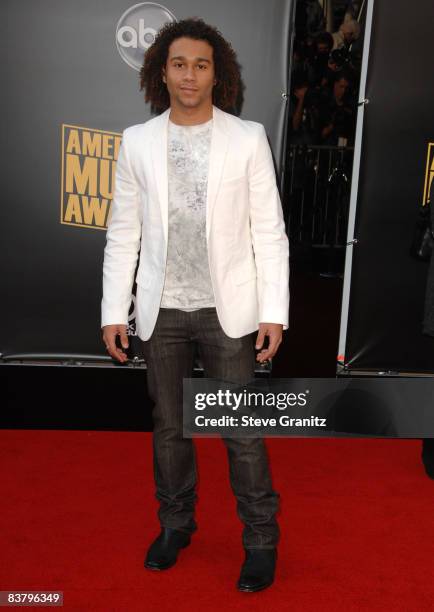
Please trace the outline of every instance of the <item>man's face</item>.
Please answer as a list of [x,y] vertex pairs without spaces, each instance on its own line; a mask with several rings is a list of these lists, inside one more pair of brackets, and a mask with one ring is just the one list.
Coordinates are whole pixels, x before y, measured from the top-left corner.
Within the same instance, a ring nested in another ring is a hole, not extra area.
[[328,55],[329,53],[329,45],[326,43],[318,43],[317,46],[317,51],[319,55]]
[[195,108],[205,104],[212,103],[212,92],[215,82],[215,74],[213,56],[213,49],[207,41],[182,37],[173,41],[169,48],[167,61],[162,76],[166,83],[171,102],[171,106],[176,105],[186,108]]
[[345,94],[347,90],[349,85],[348,81],[344,78],[340,79],[334,83],[334,94],[336,98],[336,99],[341,100]]

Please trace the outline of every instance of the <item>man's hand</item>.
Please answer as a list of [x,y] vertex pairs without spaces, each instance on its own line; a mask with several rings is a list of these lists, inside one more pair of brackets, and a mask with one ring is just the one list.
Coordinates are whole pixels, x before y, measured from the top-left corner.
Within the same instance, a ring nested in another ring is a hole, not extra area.
[[301,87],[295,88],[294,93],[295,97],[300,101],[303,101],[308,90],[308,88],[307,86],[303,86]]
[[124,324],[115,324],[111,325],[103,326],[103,334],[102,338],[108,352],[112,357],[122,363],[128,360],[126,353],[116,346],[116,336],[120,335],[121,344],[124,349],[128,348],[128,338],[126,332],[127,326]]
[[275,355],[282,340],[282,335],[283,325],[274,323],[259,323],[259,328],[255,346],[256,349],[261,349],[264,343],[265,336],[269,336],[269,345],[267,349],[262,349],[256,358],[261,364],[269,359],[270,359]]

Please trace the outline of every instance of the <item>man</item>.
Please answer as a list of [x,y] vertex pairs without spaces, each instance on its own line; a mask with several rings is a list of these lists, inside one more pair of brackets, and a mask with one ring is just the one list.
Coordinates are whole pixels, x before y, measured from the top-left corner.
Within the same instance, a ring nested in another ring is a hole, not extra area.
[[349,16],[344,19],[344,20],[340,26],[339,31],[332,33],[333,41],[333,49],[348,48],[359,38],[361,29],[359,22]]
[[[219,32],[198,18],[165,25],[146,54],[141,72],[141,88],[146,90],[145,98],[160,115],[147,122],[125,129],[118,158],[111,218],[104,257],[102,314],[103,340],[111,356],[125,363],[126,353],[114,343],[118,334],[123,348],[128,346],[126,330],[138,250],[142,246],[137,274],[136,315],[137,334],[143,341],[149,393],[155,404],[153,414],[154,473],[161,531],[146,555],[145,566],[150,569],[166,569],[175,563],[180,549],[190,544],[191,535],[197,528],[193,514],[196,500],[196,467],[193,440],[182,438],[182,405],[183,379],[192,375],[195,348],[199,353],[206,376],[244,385],[254,378],[255,355],[252,333],[258,330],[256,344],[260,363],[273,358],[281,342],[282,330],[288,327],[289,281],[288,245],[271,154],[262,124],[241,120],[225,111],[236,107],[241,81],[235,53]],[[240,590],[255,591],[268,587],[274,579],[279,529],[276,519],[279,494],[273,490],[264,443],[262,438],[224,439],[228,452],[231,485],[237,499],[239,515],[244,524],[243,539],[245,558],[237,585]]]
[[318,141],[318,100],[319,96],[315,89],[309,87],[307,74],[299,72],[292,76],[292,91],[289,104],[290,128],[289,140],[292,145],[296,144],[305,145],[315,145]]
[[316,36],[313,42],[313,56],[309,58],[308,72],[309,81],[309,85],[316,88],[321,86],[328,70],[329,57],[333,46],[333,36],[328,32],[322,32]]
[[330,88],[325,90],[322,97],[319,112],[319,123],[321,139],[321,144],[331,145],[331,146],[352,144],[354,139],[355,125],[355,114],[354,105],[349,94],[350,82],[350,78],[344,71],[336,72]]

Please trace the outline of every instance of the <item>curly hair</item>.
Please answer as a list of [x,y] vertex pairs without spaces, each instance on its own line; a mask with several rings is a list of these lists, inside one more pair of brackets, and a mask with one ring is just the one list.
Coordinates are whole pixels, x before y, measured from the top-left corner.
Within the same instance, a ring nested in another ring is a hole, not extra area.
[[216,28],[207,24],[200,18],[189,18],[177,22],[165,24],[159,31],[154,42],[145,53],[143,64],[140,71],[140,90],[145,90],[144,102],[150,102],[152,111],[160,113],[170,107],[170,97],[166,86],[162,79],[162,69],[166,64],[170,45],[175,40],[182,37],[207,41],[213,49],[213,56],[216,80],[216,84],[213,89],[212,99],[214,105],[225,111],[238,114],[242,103],[242,92],[244,88],[236,55],[230,43],[224,39],[220,31]]

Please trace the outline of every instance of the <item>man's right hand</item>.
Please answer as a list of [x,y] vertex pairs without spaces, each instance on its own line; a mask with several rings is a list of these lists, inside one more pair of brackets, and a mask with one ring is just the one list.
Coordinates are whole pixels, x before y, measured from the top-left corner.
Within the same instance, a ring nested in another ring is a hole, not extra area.
[[295,97],[300,101],[304,100],[306,94],[308,90],[308,88],[307,86],[303,86],[301,87],[295,88],[294,93]]
[[102,339],[109,354],[115,359],[122,363],[126,362],[128,358],[125,352],[116,346],[116,336],[119,334],[122,346],[125,350],[129,346],[127,333],[126,332],[127,326],[124,324],[114,324],[102,327],[103,331]]

